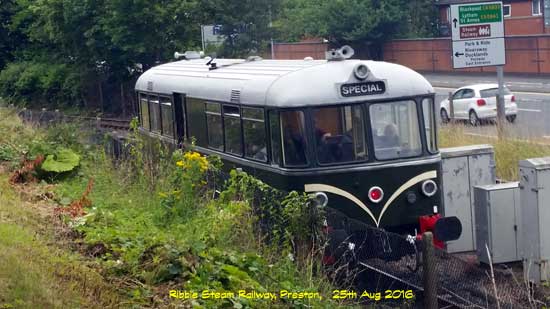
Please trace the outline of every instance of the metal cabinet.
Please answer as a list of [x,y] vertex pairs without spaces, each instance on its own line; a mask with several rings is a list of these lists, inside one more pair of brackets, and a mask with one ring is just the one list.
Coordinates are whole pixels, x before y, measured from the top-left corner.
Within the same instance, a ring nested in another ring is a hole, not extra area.
[[519,161],[520,190],[522,209],[523,249],[524,271],[526,278],[530,281],[537,283],[541,281],[550,281],[550,157],[531,159]]
[[489,265],[490,262],[487,250],[487,246],[491,256],[492,263],[501,263],[518,261],[522,261],[522,251],[521,214],[519,182],[506,183],[474,187],[474,199],[476,240],[477,254],[480,261]]
[[448,241],[447,246],[448,252],[455,252],[474,251],[476,247],[475,244],[475,214],[473,208],[474,201],[473,190],[473,186],[493,184],[496,182],[494,155],[494,148],[490,145],[475,145],[471,146],[448,148],[441,149],[442,161],[442,174],[444,207],[443,216],[455,216],[459,218],[462,224],[462,234],[460,238],[454,241]]

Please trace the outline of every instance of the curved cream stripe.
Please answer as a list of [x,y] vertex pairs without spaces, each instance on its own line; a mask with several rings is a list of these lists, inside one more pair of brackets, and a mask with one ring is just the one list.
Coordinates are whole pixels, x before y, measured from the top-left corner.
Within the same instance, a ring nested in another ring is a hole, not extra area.
[[389,206],[399,195],[412,186],[422,181],[437,177],[437,172],[435,171],[430,171],[419,175],[411,179],[398,188],[387,201],[382,210],[376,223],[378,227],[380,223],[383,216],[385,212]]
[[366,205],[364,204],[357,198],[353,195],[343,190],[333,186],[322,184],[304,184],[304,192],[327,192],[342,196],[352,201],[359,206],[368,213],[378,227],[378,222],[372,212],[368,209]]

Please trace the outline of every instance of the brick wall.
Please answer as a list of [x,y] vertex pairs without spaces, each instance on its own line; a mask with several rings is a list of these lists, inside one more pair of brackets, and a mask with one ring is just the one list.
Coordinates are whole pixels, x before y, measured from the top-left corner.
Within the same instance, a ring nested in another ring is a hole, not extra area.
[[[430,72],[491,72],[495,71],[495,67],[485,67],[465,69],[452,69],[452,51],[450,38],[437,38],[435,39],[399,40],[391,41],[385,44],[383,50],[384,60],[390,62],[398,63],[419,71]],[[511,36],[505,38],[506,46],[506,64],[504,67],[505,72],[514,73],[550,74],[550,35],[539,35],[535,36]]]
[[274,43],[274,59],[303,59],[306,57],[312,57],[317,60],[320,59],[325,59],[325,53],[328,49],[328,44],[321,42],[301,42],[299,43]]

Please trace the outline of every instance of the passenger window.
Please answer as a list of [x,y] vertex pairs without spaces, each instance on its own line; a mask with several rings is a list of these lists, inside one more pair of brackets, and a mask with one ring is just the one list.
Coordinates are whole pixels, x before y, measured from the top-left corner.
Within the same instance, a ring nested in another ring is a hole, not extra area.
[[276,111],[270,111],[269,114],[270,129],[271,137],[271,145],[272,163],[279,165],[281,165],[281,128],[279,120],[279,113]]
[[234,106],[230,106],[224,105],[223,110],[224,108],[225,145],[225,151],[232,154],[238,155],[242,155],[241,125],[240,112],[239,107]]
[[242,117],[244,134],[245,148],[245,157],[264,162],[267,162],[267,154],[265,130],[264,113],[263,109],[259,108],[250,108],[242,107]]
[[411,157],[420,155],[422,152],[416,103],[413,101],[398,101],[394,102],[372,104],[369,111],[370,115],[376,158],[381,160]]
[[167,97],[160,97],[161,108],[162,118],[162,134],[166,136],[173,137],[174,137],[174,125],[171,98]]
[[361,161],[366,159],[366,151],[362,111],[361,106],[346,106],[342,107],[321,108],[315,109],[313,113],[314,117],[315,139],[317,152],[317,156],[319,163],[324,164],[340,163],[345,162]]
[[147,95],[143,94],[140,94],[140,102],[141,120],[141,124],[143,128],[149,131],[151,129],[150,128],[149,108]]
[[159,98],[156,96],[149,96],[150,100],[149,101],[150,112],[151,122],[151,131],[161,134],[161,122],[160,109]]
[[471,89],[465,89],[463,90],[462,99],[473,98],[475,95],[474,91]]
[[437,152],[436,135],[435,137],[436,128],[434,112],[434,106],[432,98],[426,98],[422,100],[422,106],[426,138],[427,144],[427,148],[430,153],[434,153]]
[[207,115],[205,115],[205,101],[197,99],[190,97],[185,98],[186,109],[186,117],[188,132],[188,137],[195,141],[197,146],[208,147],[208,135],[207,120],[206,122]]
[[306,145],[305,124],[304,113],[301,111],[288,111],[280,113],[281,125],[281,129],[283,140],[283,160],[285,166],[303,166],[307,164],[306,153]]
[[206,112],[208,143],[208,147],[223,151],[223,143],[222,120],[221,115],[220,104],[207,102],[206,105]]
[[453,96],[453,100],[461,99],[462,98],[463,92],[465,90],[460,90],[456,92]]

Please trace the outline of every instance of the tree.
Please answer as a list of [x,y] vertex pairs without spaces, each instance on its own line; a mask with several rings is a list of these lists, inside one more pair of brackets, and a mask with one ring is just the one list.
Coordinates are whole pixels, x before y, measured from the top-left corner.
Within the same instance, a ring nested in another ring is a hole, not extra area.
[[434,23],[433,15],[434,9],[432,1],[426,0],[415,0],[411,1],[399,0],[286,0],[283,4],[282,12],[276,26],[279,34],[278,39],[292,41],[307,37],[321,37],[327,39],[332,45],[339,46],[346,44],[352,45],[360,51],[366,48],[369,52],[368,56],[374,58],[381,58],[381,48],[384,42],[393,38],[420,35],[429,35]]
[[207,1],[201,1],[200,8],[204,15],[204,22],[222,25],[221,33],[226,39],[220,51],[221,56],[228,57],[244,57],[253,53],[257,53],[263,50],[272,36],[271,22],[276,16],[280,7],[280,0],[211,0]]
[[[195,17],[196,1],[163,0],[159,1],[132,0],[14,0],[21,9],[7,18],[11,20],[11,26],[21,30],[28,38],[29,44],[19,47],[20,58],[18,65],[12,66],[10,73],[19,68],[26,74],[16,75],[29,81],[32,74],[39,74],[30,79],[39,80],[43,74],[39,68],[48,72],[58,72],[49,76],[58,79],[55,83],[51,81],[41,84],[45,87],[52,84],[52,89],[44,89],[40,87],[26,88],[25,93],[17,92],[23,89],[15,84],[28,85],[3,74],[7,80],[13,81],[13,87],[3,87],[13,91],[4,96],[23,98],[34,101],[50,102],[53,97],[61,99],[65,96],[53,94],[63,88],[54,85],[71,85],[77,88],[78,95],[72,97],[63,103],[99,101],[101,107],[114,107],[110,111],[126,110],[127,102],[133,99],[132,91],[135,80],[143,70],[161,62],[170,61],[174,51],[199,45],[199,23]],[[103,104],[104,97],[111,104]]]

